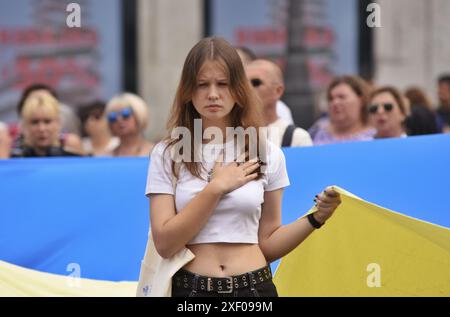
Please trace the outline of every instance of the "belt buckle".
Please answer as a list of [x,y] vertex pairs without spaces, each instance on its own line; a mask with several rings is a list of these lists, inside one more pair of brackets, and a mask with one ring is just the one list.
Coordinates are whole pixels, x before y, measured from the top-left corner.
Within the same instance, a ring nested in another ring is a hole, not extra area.
[[227,280],[226,283],[227,290],[223,291],[217,291],[217,293],[222,294],[229,294],[233,292],[233,278],[231,277],[225,277],[223,278]]

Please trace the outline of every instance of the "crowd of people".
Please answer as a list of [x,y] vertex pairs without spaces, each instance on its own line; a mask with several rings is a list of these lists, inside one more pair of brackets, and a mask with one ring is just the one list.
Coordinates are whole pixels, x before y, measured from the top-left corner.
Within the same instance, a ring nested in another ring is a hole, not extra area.
[[[281,101],[284,91],[284,82],[282,70],[277,64],[269,60],[257,58],[251,51],[244,47],[236,48],[242,62],[248,79],[261,101],[263,122],[269,129],[269,139],[279,146],[310,146],[355,141],[364,141],[385,138],[403,138],[409,136],[450,132],[450,73],[440,76],[437,83],[439,103],[435,108],[426,92],[418,87],[412,87],[403,92],[393,86],[375,86],[356,75],[347,75],[335,77],[326,89],[328,108],[308,130],[295,126],[290,108]],[[149,118],[148,106],[142,98],[132,93],[124,93],[113,98],[109,102],[95,101],[90,104],[79,107],[77,114],[68,106],[60,101],[55,90],[47,85],[36,83],[25,89],[17,105],[19,124],[11,125],[0,122],[0,158],[67,156],[149,156],[154,144],[144,138],[144,132],[148,124]]]
[[[326,224],[341,202],[339,193],[329,186],[314,197],[315,211],[284,226],[281,221],[283,189],[290,184],[284,153],[279,147],[298,147],[386,138],[403,138],[414,135],[450,132],[450,76],[441,76],[438,82],[440,104],[436,111],[423,91],[415,86],[404,93],[392,86],[373,86],[358,76],[348,75],[334,78],[327,89],[328,110],[308,130],[295,126],[288,106],[281,102],[285,87],[282,70],[271,60],[257,58],[244,48],[234,48],[222,38],[204,38],[192,48],[186,58],[170,114],[164,139],[151,144],[143,135],[149,121],[149,108],[143,99],[133,93],[122,93],[106,103],[99,101],[79,108],[80,133],[74,124],[68,129],[67,113],[53,88],[38,83],[25,89],[17,107],[20,122],[18,131],[13,134],[6,124],[0,124],[0,157],[9,158],[65,156],[151,156],[145,193],[150,200],[151,233],[147,249],[153,250],[152,244],[160,256],[179,266],[176,272],[170,272],[171,296],[278,296],[269,263],[285,256],[300,244],[315,230]],[[199,148],[202,154],[201,161],[184,160],[185,155],[195,157],[196,147],[189,147],[184,154],[173,150],[185,135],[173,136],[170,132],[179,127],[189,131],[188,142],[195,133],[195,120],[200,120],[202,128],[220,130],[222,137],[202,141]],[[228,127],[239,128],[269,128],[267,137],[256,135],[259,153],[252,153],[250,141],[244,140],[244,157],[224,155],[234,152],[235,142],[228,142]],[[147,293],[150,287],[140,282],[138,292]],[[145,256],[141,276],[145,276],[147,264]],[[210,151],[210,147],[220,148],[219,153]]]
[[308,131],[313,139],[314,145],[336,143],[352,141],[361,141],[385,138],[401,138],[409,136],[442,133],[448,133],[450,126],[450,75],[442,75],[438,81],[438,93],[440,105],[435,110],[424,90],[417,87],[411,87],[403,93],[397,88],[393,86],[373,86],[358,76],[341,76],[334,79],[327,89],[328,111]]
[[57,156],[113,156],[117,157],[134,156],[148,156],[154,144],[144,139],[144,131],[148,124],[149,118],[148,106],[142,98],[134,94],[124,93],[113,98],[106,104],[101,101],[95,101],[87,105],[82,105],[76,113],[58,100],[57,94],[52,87],[38,83],[25,88],[17,106],[17,112],[20,120],[18,124],[9,126],[4,123],[0,123],[0,158],[52,157]]

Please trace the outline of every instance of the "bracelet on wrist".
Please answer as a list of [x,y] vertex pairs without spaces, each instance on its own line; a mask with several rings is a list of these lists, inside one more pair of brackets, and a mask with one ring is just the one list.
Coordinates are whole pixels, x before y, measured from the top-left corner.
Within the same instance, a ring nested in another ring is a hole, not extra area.
[[313,213],[312,213],[308,215],[307,214],[307,218],[311,225],[316,229],[317,229],[321,228],[324,223],[321,223],[316,220],[313,215]]

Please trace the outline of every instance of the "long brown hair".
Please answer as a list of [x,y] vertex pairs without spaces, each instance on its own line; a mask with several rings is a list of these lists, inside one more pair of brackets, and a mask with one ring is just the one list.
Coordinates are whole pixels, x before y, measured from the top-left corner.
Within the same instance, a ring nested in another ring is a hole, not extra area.
[[[259,143],[262,141],[258,132],[260,127],[262,127],[262,118],[260,112],[262,108],[260,101],[247,79],[243,65],[239,56],[235,49],[226,40],[216,37],[209,37],[201,40],[191,49],[185,61],[183,68],[181,77],[168,121],[166,127],[169,132],[169,135],[163,139],[169,143],[165,150],[182,139],[181,135],[177,140],[170,136],[172,130],[178,127],[186,127],[191,133],[191,144],[194,144],[194,119],[200,119],[200,115],[196,110],[192,102],[192,97],[197,87],[197,77],[203,64],[208,61],[215,61],[222,65],[228,77],[229,82],[228,86],[231,94],[236,103],[230,113],[231,124],[234,128],[239,127],[246,129],[250,127],[256,128],[257,134],[258,149],[260,149]],[[192,175],[200,178],[200,164],[191,160],[190,162],[183,162]],[[249,148],[249,140],[245,137],[245,151],[248,156]],[[172,163],[172,173],[177,174],[174,161]],[[194,158],[194,147],[191,145],[191,158]],[[250,159],[246,156],[245,160]]]

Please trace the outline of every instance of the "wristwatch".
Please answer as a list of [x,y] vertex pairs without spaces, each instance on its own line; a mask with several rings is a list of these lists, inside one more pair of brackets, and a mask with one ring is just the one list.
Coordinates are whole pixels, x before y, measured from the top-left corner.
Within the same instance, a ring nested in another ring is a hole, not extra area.
[[324,225],[320,223],[314,218],[313,213],[307,215],[307,218],[312,226],[317,229],[321,228],[322,225]]

